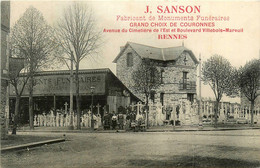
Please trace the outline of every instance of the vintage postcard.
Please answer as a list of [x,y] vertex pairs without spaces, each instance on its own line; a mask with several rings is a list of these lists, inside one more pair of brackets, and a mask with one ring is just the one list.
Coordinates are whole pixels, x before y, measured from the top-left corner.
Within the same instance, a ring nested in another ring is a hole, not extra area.
[[74,168],[97,167],[249,167],[260,167],[260,35],[260,1],[183,1],[179,0],[151,1],[116,1],[111,0],[107,1],[20,1],[12,0],[10,1],[1,1],[1,168],[36,167]]

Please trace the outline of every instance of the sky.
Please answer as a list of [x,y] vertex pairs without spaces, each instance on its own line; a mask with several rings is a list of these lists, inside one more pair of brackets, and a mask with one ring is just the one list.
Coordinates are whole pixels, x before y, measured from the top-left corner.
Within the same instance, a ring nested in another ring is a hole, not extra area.
[[[159,40],[156,33],[102,33],[103,46],[99,49],[98,59],[84,60],[80,66],[81,69],[98,68],[110,68],[116,75],[116,66],[112,62],[119,52],[121,47],[129,41],[162,48],[180,46],[183,42],[185,47],[193,51],[197,59],[201,55],[202,62],[207,60],[211,55],[216,54],[221,55],[230,61],[233,66],[238,67],[242,66],[247,62],[255,58],[260,58],[260,23],[259,19],[260,13],[260,1],[233,1],[229,2],[219,1],[168,1],[163,1],[83,1],[92,9],[97,25],[97,29],[103,30],[104,28],[109,29],[115,29],[130,28],[130,22],[124,21],[116,21],[117,15],[124,16],[143,16],[148,17],[151,15],[156,17],[163,14],[157,14],[155,9],[158,5],[165,6],[179,5],[188,6],[200,5],[200,13],[194,14],[185,14],[167,13],[162,15],[167,16],[225,16],[229,16],[229,21],[215,22],[215,28],[235,28],[233,29],[243,28],[243,33],[187,33],[188,39],[167,39]],[[22,15],[28,7],[33,6],[39,10],[50,25],[55,26],[58,19],[62,14],[65,8],[72,4],[72,1],[11,1],[11,28]],[[215,97],[209,86],[202,85],[202,97]],[[144,14],[147,5],[153,10],[153,14]],[[239,98],[231,99],[224,97],[224,101],[239,101]]]

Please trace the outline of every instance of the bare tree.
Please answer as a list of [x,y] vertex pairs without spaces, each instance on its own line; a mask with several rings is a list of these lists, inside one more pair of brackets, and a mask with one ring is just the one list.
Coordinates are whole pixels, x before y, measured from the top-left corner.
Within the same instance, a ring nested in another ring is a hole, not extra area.
[[18,118],[20,111],[20,99],[26,84],[28,80],[28,77],[20,77],[20,72],[24,67],[24,59],[22,58],[9,58],[9,64],[12,65],[9,69],[9,74],[10,84],[13,85],[15,92],[16,96],[15,103],[15,108],[14,117],[13,122],[14,120],[12,134],[16,134],[16,131],[19,118]]
[[251,124],[253,127],[254,121],[254,115],[253,115],[255,99],[259,96],[259,93],[256,91],[260,90],[260,60],[255,59],[245,64],[245,66],[240,68],[239,70],[238,77],[238,84],[241,92],[243,96],[244,96],[250,101],[251,105]]
[[70,6],[64,10],[64,13],[62,17],[59,21],[56,31],[56,36],[57,40],[60,44],[60,45],[64,50],[68,57],[74,61],[75,65],[76,98],[77,118],[77,129],[80,129],[80,117],[81,113],[80,108],[79,83],[79,79],[78,75],[80,63],[84,58],[89,57],[91,58],[96,52],[98,47],[100,46],[99,42],[101,37],[101,32],[96,30],[95,20],[94,20],[92,11],[88,7],[83,4],[75,2]]
[[[12,83],[16,90],[16,96],[18,97],[22,94],[25,84],[29,82],[28,86],[29,90],[29,113],[30,129],[33,129],[33,87],[35,86],[34,79],[34,75],[36,71],[42,68],[46,68],[48,62],[50,62],[52,58],[51,56],[55,50],[56,46],[53,40],[53,31],[51,27],[47,24],[43,16],[37,9],[33,7],[29,7],[25,12],[21,18],[16,22],[14,26],[11,30],[11,45],[12,50],[11,53],[12,57],[21,58],[25,58],[25,66],[26,78],[21,82],[24,82],[23,86],[19,92],[18,90],[17,83],[17,79],[13,79]],[[17,102],[17,107],[19,110],[19,99]]]
[[223,57],[219,55],[212,55],[207,61],[203,63],[202,72],[202,80],[203,80],[205,84],[209,84],[215,96],[216,101],[214,115],[215,121],[215,126],[217,126],[217,120],[219,112],[219,104],[224,94],[231,96],[231,95],[236,93],[235,81],[235,77],[234,76],[236,71],[235,70],[231,65],[229,61]]
[[147,128],[149,123],[148,118],[148,112],[149,114],[148,108],[149,98],[152,92],[158,88],[160,86],[161,82],[161,78],[160,73],[155,64],[154,61],[153,61],[149,59],[142,59],[141,63],[135,71],[133,72],[132,77],[133,81],[134,81],[133,85],[133,89],[138,93],[144,96],[145,98],[145,106],[147,110],[147,115],[146,113],[147,121]]

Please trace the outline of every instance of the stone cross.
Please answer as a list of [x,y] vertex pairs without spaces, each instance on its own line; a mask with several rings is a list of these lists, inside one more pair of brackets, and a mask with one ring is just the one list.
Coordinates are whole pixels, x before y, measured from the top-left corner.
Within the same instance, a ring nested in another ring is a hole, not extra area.
[[134,110],[134,108],[135,106],[133,102],[130,106],[132,109],[133,112]]
[[64,105],[65,107],[65,114],[67,114],[67,110],[68,104],[66,101]]
[[138,115],[140,110],[141,104],[141,102],[138,102],[137,105],[137,113]]
[[99,116],[100,114],[100,109],[101,105],[100,107],[99,102],[96,107],[97,107],[98,113]]

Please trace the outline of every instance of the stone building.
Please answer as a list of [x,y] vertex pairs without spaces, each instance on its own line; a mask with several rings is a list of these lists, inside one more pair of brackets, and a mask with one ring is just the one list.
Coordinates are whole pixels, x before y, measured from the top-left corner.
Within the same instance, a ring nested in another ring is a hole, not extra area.
[[116,75],[133,93],[138,95],[131,86],[133,86],[132,83],[134,82],[132,78],[132,74],[137,68],[140,64],[142,59],[150,59],[154,61],[160,73],[161,77],[161,84],[159,88],[152,93],[150,98],[154,103],[161,102],[163,105],[169,103],[175,102],[181,99],[189,99],[192,103],[196,95],[196,77],[198,61],[192,51],[183,46],[164,48],[160,48],[139,44],[131,42],[127,42],[125,46],[121,47],[119,53],[113,62],[116,63]]
[[6,116],[8,115],[6,115],[8,111],[8,66],[9,63],[8,60],[8,45],[7,41],[10,30],[10,1],[2,1],[1,4],[1,102],[0,113],[1,133],[1,139],[5,139],[6,138],[7,128],[6,130],[7,125],[6,120],[7,122]]

